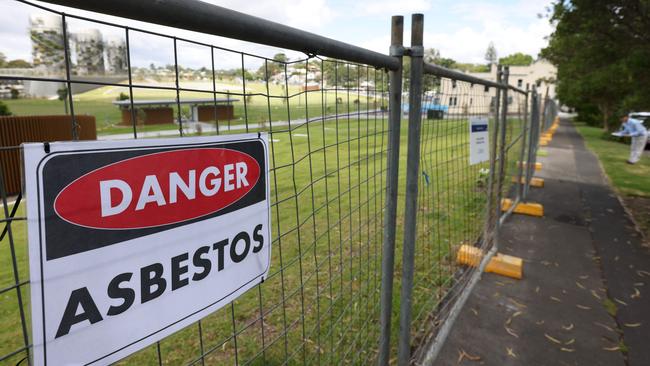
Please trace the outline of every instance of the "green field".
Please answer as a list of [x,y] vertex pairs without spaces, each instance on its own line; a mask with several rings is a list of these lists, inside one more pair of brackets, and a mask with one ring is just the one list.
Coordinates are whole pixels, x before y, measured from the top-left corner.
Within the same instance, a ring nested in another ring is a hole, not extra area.
[[610,140],[603,139],[603,133],[602,128],[590,127],[583,123],[573,123],[585,140],[588,147],[596,153],[612,183],[623,194],[628,195],[646,197],[650,197],[650,184],[648,184],[650,175],[650,159],[644,156],[636,165],[624,164],[629,157],[630,149],[629,143],[622,143]]
[[[246,84],[246,97],[242,96],[242,86],[234,84],[221,84],[217,98],[230,98],[239,100],[233,103],[235,118],[227,121],[219,121],[221,126],[249,123],[260,123],[269,121],[269,112],[271,121],[286,121],[345,112],[349,109],[354,110],[376,109],[380,108],[382,101],[365,91],[350,90],[301,92],[301,87],[293,85],[288,87],[289,98],[285,97],[284,86],[272,84],[267,85],[260,82],[251,82]],[[86,92],[73,95],[73,105],[75,114],[95,115],[98,135],[104,135],[133,132],[132,126],[121,126],[121,110],[111,103],[118,99],[120,94],[129,95],[128,87],[105,86]],[[19,116],[34,115],[56,115],[65,114],[65,102],[58,100],[24,98],[4,101],[12,113]],[[134,100],[175,100],[177,96],[175,90],[133,88]],[[213,98],[213,92],[183,91],[179,95],[181,100]],[[137,131],[169,130],[179,129],[175,123],[168,125],[137,125]],[[183,105],[180,110],[183,120],[190,117],[189,106]],[[186,83],[185,87],[192,89],[206,88],[204,84]],[[177,116],[177,107],[173,104],[174,116]],[[161,85],[172,87],[169,83]]]
[[650,160],[646,153],[637,164],[632,165],[624,163],[629,157],[630,149],[629,140],[624,143],[612,140],[608,132],[605,137],[601,128],[587,126],[585,123],[574,122],[574,124],[590,149],[596,154],[613,186],[622,197],[627,207],[632,213],[641,230],[645,233],[646,237],[650,237],[650,183]]
[[[338,363],[363,364],[376,357],[378,328],[386,154],[388,131],[385,119],[361,114],[359,118],[311,122],[289,130],[284,128],[271,134],[271,183],[273,250],[270,274],[263,284],[249,291],[234,302],[195,324],[121,362],[132,365],[155,365],[159,350],[164,364],[186,364],[195,361],[202,352],[207,352],[206,364],[293,364]],[[486,193],[485,180],[480,170],[490,167],[488,163],[467,166],[467,120],[423,121],[420,195],[418,213],[418,232],[413,309],[413,334],[417,342],[433,323],[429,317],[451,284],[451,279],[457,268],[453,254],[458,245],[476,241],[483,227]],[[22,347],[22,335],[15,290],[3,292],[0,299],[0,356]],[[398,331],[401,263],[401,234],[407,146],[407,124],[404,120],[401,133],[400,194],[395,274],[393,332]],[[24,221],[12,225],[20,282],[28,279]],[[14,282],[9,241],[5,238],[0,244],[0,288],[11,286]],[[24,353],[8,359],[14,364],[24,357]],[[28,299],[29,286],[23,288],[23,298]],[[513,148],[509,154],[509,162],[519,149]],[[301,112],[291,109],[292,118]],[[199,343],[199,330],[203,341]]]

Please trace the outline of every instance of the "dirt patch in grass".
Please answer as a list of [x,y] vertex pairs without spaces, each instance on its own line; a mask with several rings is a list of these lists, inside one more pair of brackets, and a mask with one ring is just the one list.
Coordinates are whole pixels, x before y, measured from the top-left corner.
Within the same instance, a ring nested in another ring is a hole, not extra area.
[[645,245],[650,247],[650,198],[646,197],[634,196],[624,196],[623,200],[626,206],[631,212],[644,237]]

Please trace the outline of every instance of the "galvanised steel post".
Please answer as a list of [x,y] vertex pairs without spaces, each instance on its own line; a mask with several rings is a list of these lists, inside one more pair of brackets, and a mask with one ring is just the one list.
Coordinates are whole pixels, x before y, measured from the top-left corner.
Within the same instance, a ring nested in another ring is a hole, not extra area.
[[416,223],[420,152],[421,122],[422,115],[421,104],[423,69],[423,14],[412,14],[412,20],[410,57],[411,61],[409,96],[409,118],[405,210],[402,267],[400,314],[400,323],[398,345],[398,366],[409,366],[410,354],[410,335],[413,279],[414,273],[414,258],[416,234]]
[[531,110],[530,117],[531,121],[530,140],[528,151],[528,155],[526,163],[526,184],[524,188],[524,194],[523,199],[526,200],[527,198],[530,186],[530,181],[532,177],[532,172],[534,168],[534,154],[536,154],[536,147],[539,128],[539,111],[538,96],[535,85],[534,87],[533,85],[531,95]]
[[502,94],[502,107],[500,117],[500,136],[499,147],[498,168],[496,200],[496,216],[497,218],[495,230],[495,238],[494,245],[498,248],[498,243],[501,224],[501,220],[500,219],[502,211],[502,191],[504,180],[506,164],[505,147],[506,143],[507,123],[508,97],[508,87],[509,67],[507,66],[503,69],[502,80],[501,80],[505,87]]
[[523,113],[524,119],[523,123],[521,149],[520,156],[518,160],[519,162],[517,178],[517,201],[523,201],[523,194],[524,186],[528,182],[522,182],[522,178],[524,177],[523,171],[524,167],[523,162],[525,157],[526,145],[528,141],[527,136],[527,132],[530,127],[529,125],[528,110],[528,84],[526,87],[526,93],[524,96],[525,103],[524,104],[524,111]]
[[[501,69],[500,66],[497,68],[496,83],[500,86],[496,88],[496,93],[494,101],[494,122],[491,128],[490,147],[490,171],[488,177],[488,197],[486,210],[487,214],[483,238],[486,243],[489,243],[489,239],[492,231],[491,221],[491,213],[495,211],[493,205],[495,195],[494,186],[497,162],[497,155],[496,153],[498,144],[500,113],[500,103],[502,91],[501,85]],[[495,219],[498,220],[498,215]]]
[[404,52],[403,41],[403,16],[392,16],[390,55],[399,60],[400,67],[396,70],[389,71],[389,128],[386,185],[386,200],[384,218],[384,230],[382,252],[382,276],[380,300],[380,332],[378,366],[385,366],[389,365],[393,290],[395,242],[396,232],[396,217],[398,193],[399,158],[401,119],[402,73],[401,63]]

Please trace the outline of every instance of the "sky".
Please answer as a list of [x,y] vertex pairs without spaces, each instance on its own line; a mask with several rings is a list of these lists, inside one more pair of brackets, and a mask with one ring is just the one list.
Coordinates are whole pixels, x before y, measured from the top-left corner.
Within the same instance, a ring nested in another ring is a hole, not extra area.
[[[308,31],[379,52],[387,53],[390,39],[390,19],[392,15],[405,15],[405,41],[410,40],[410,14],[423,12],[425,25],[424,46],[439,49],[441,56],[461,62],[484,63],[484,55],[489,43],[494,42],[499,58],[519,51],[537,57],[539,52],[547,43],[545,39],[552,31],[547,19],[539,17],[550,4],[550,0],[494,0],[490,1],[468,0],[362,0],[353,1],[332,0],[205,0],[210,3]],[[27,31],[29,14],[44,14],[44,10],[12,0],[0,0],[0,51],[10,59],[21,58],[31,61],[31,43]],[[222,47],[269,57],[281,50],[225,38],[210,36],[76,10],[39,2],[34,3],[71,14],[80,15],[128,26],[194,40]],[[130,37],[132,64],[138,66],[173,64],[173,43],[169,39],[132,32]],[[211,61],[209,49],[178,43],[179,64],[195,68],[204,66],[209,68]],[[91,28],[98,28],[105,37],[124,37],[124,31],[119,28],[70,19],[68,25],[71,32]],[[240,54],[223,51],[215,55],[217,68],[230,68],[241,67],[242,59]],[[251,57],[244,57],[245,68],[256,68],[260,61]],[[289,58],[299,58],[305,56],[295,52],[288,52]]]

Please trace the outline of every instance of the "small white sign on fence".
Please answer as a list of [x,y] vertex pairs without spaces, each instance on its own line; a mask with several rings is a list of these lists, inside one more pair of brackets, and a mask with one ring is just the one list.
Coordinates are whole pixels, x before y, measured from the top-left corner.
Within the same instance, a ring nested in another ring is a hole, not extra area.
[[489,160],[489,142],[488,121],[488,117],[470,117],[469,122],[470,133],[469,146],[469,164],[472,165],[480,163]]
[[27,197],[29,255],[33,334],[33,365],[52,365],[110,364],[167,336],[217,310],[264,280],[269,270],[271,250],[267,135],[254,133],[221,137],[201,137],[103,142],[32,143],[24,145],[24,166]]

